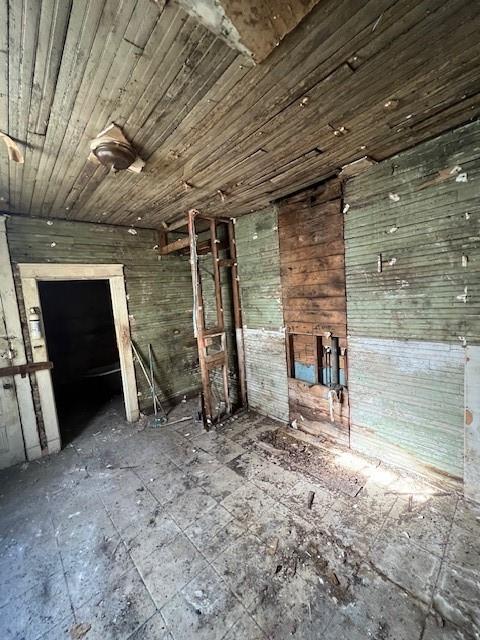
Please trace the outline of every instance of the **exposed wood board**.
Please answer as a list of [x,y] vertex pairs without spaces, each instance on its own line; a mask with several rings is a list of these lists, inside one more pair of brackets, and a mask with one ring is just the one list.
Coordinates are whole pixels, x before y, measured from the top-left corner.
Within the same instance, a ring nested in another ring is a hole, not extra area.
[[[0,131],[5,132],[9,132],[9,118],[8,105],[9,83],[9,59],[8,36],[9,21],[8,16],[8,0],[2,0],[0,3]],[[6,148],[0,149],[0,207],[4,209],[10,206],[10,178],[9,176],[10,164],[7,159],[8,157]]]
[[[286,91],[285,83],[290,82],[299,96],[305,93],[305,81],[298,83],[297,76],[302,66],[310,67],[322,76],[329,76],[329,70],[335,69],[335,58],[331,55],[339,49],[338,38],[333,37],[331,32],[322,24],[320,32],[309,29],[297,35],[293,49],[287,53],[279,51],[269,62],[271,66],[259,67],[247,75],[245,84],[240,85],[217,109],[217,119],[211,118],[201,130],[196,132],[196,143],[189,153],[195,151],[202,156],[205,169],[205,159],[212,157],[214,150],[223,159],[226,145],[236,143],[239,136],[244,137],[253,131],[253,135],[259,126],[272,118],[271,108],[275,107],[275,113],[281,112],[284,107],[293,102],[293,95]],[[339,27],[346,24],[356,29],[358,23],[351,18],[352,10],[344,3],[335,18],[335,24]],[[196,177],[202,166],[197,163],[194,156],[186,165],[183,171],[194,173]],[[216,122],[222,122],[221,136],[207,138]],[[181,206],[181,198],[174,192],[169,199],[177,206]],[[366,24],[371,24],[373,16],[377,16],[378,5],[365,19]],[[238,128],[238,121],[247,113],[246,127]],[[324,48],[313,46],[323,34]],[[197,200],[202,195],[197,190],[194,195]],[[319,59],[328,66],[319,66]],[[235,163],[239,161],[235,154]],[[205,137],[208,144],[205,148]]]
[[480,346],[468,346],[465,353],[465,410],[464,414],[465,436],[465,495],[469,498],[478,502],[480,501],[480,395],[478,391],[480,384]]
[[[165,25],[169,35],[164,52],[155,53],[162,62],[161,68],[156,68],[150,84],[147,88],[146,103],[150,111],[145,110],[145,101],[139,101],[125,123],[126,132],[132,137],[134,143],[138,143],[145,158],[148,157],[153,137],[163,130],[163,124],[168,122],[164,108],[171,103],[175,108],[170,107],[173,116],[178,106],[178,99],[172,86],[174,82],[184,83],[189,81],[189,91],[184,92],[187,99],[190,91],[195,90],[199,81],[203,83],[203,90],[207,90],[215,75],[210,68],[210,56],[215,54],[218,48],[215,44],[211,35],[206,33],[201,34],[201,28],[177,12],[179,16],[180,38],[171,28],[169,24]],[[138,176],[129,176],[131,185],[143,182],[149,184],[158,181],[145,173]],[[227,54],[231,60],[232,54],[223,44],[219,55]],[[106,184],[106,205],[113,198]],[[197,70],[195,63],[196,59],[207,68]],[[101,190],[96,205],[102,208]],[[208,75],[204,72],[209,68],[208,83],[201,79]],[[144,112],[137,111],[143,105]],[[158,82],[158,76],[162,77],[162,82]],[[197,38],[201,35],[200,42]],[[211,48],[212,43],[216,48]]]
[[[253,114],[249,113],[249,121],[253,120],[252,119],[252,115]],[[282,84],[280,83],[278,83],[280,86],[281,88]],[[278,92],[278,88],[277,86],[277,90]],[[236,162],[238,161],[237,159]],[[197,193],[196,195],[198,195]]]
[[[340,100],[340,104],[343,104],[343,102],[344,101]],[[344,97],[348,99],[348,95],[344,95],[346,96]],[[340,96],[338,97],[343,97],[340,93]],[[351,97],[350,95],[350,99],[351,101]],[[349,136],[344,137],[346,138]],[[360,147],[360,144],[359,145]]]
[[[27,362],[24,340],[22,331],[14,282],[6,233],[6,219],[0,216],[0,270],[1,290],[0,307],[3,312],[6,334],[9,338],[9,344],[13,354],[9,361],[14,368],[24,366]],[[16,375],[14,380],[23,437],[27,459],[31,460],[41,456],[40,442],[29,376]]]
[[[340,94],[336,96],[337,100],[337,104],[342,106],[342,109],[348,103],[352,104],[352,110],[357,108],[356,102],[356,98],[352,102],[352,95],[356,95],[355,91],[351,91],[352,87],[346,86]],[[412,70],[408,67],[413,65],[417,66],[422,62],[411,62],[408,58],[405,60],[405,64],[402,68],[406,66],[405,79],[408,80],[408,74],[410,74]],[[385,74],[382,74],[380,69],[378,69],[377,76],[379,79],[376,84],[382,83],[389,82],[389,78],[385,78]],[[342,151],[340,147],[342,143],[342,139],[338,139],[337,142],[336,156],[341,155]],[[444,43],[443,35],[437,40],[439,49],[443,49]],[[345,144],[351,144],[352,136],[344,136]],[[462,53],[464,50],[464,46],[462,41],[461,47],[458,41],[456,45]],[[362,137],[358,143],[358,147],[362,146],[360,142],[365,141],[365,133],[361,133],[364,137],[362,141]],[[381,111],[384,102],[378,101],[378,106]],[[381,121],[381,115],[376,113],[377,121]],[[388,135],[388,131],[382,131],[382,136]],[[325,162],[325,155],[318,161]],[[238,195],[235,199],[236,206],[238,206]],[[199,203],[197,197],[197,206],[202,206]],[[384,94],[388,95],[387,90]],[[373,74],[375,70],[371,69]],[[335,153],[332,157],[332,160],[335,156]],[[392,55],[391,51],[388,56]],[[405,51],[403,55],[405,58]],[[356,106],[353,107],[354,102]],[[405,50],[408,51],[408,48]],[[366,77],[364,81],[366,81]]]
[[35,58],[35,64],[27,136],[27,145],[25,150],[26,166],[23,173],[20,207],[19,211],[28,211],[30,207],[30,202],[46,131],[50,117],[52,104],[56,90],[59,68],[61,62],[67,27],[71,9],[71,2],[63,2],[59,0],[51,0],[41,3],[41,11],[38,38],[38,46]]
[[[50,213],[52,207],[57,201],[58,193],[62,194],[66,183],[75,179],[75,175],[64,171],[69,165],[70,153],[87,160],[89,152],[89,141],[98,134],[99,130],[88,130],[87,125],[99,100],[106,99],[114,102],[121,87],[120,72],[126,52],[122,47],[123,37],[132,15],[135,4],[128,0],[106,0],[86,67],[70,116],[50,179],[54,183],[58,185],[56,190],[49,189],[41,205],[43,210]],[[111,70],[113,82],[109,83],[105,96],[98,92],[99,88],[104,86]],[[131,55],[127,60],[136,62],[136,55]],[[137,48],[125,42],[125,48],[135,49]],[[61,197],[63,207],[67,210]],[[107,121],[100,130],[108,124]],[[112,30],[112,23],[116,28]]]
[[[190,88],[188,94],[195,90],[195,92],[189,99],[192,104],[203,95],[208,88],[210,82],[220,74],[224,68],[228,67],[232,57],[232,54],[223,50],[218,51],[218,43],[214,43],[208,53],[212,57],[218,58],[218,65],[214,65],[214,69],[211,73],[208,82],[201,82],[200,87],[198,82],[194,78],[189,81]],[[187,110],[190,103],[182,107],[182,101],[174,97],[169,100],[170,105],[166,107],[166,111],[157,115],[152,132],[152,137],[155,130],[162,134],[164,127],[171,128],[175,128],[176,124],[175,119],[179,119]],[[134,204],[134,209],[142,211],[151,204],[151,194],[154,190],[154,185],[159,184],[154,172],[148,172],[139,178],[146,187]],[[132,176],[131,184],[135,187],[136,177]],[[159,222],[152,216],[151,219],[154,225]],[[200,69],[195,78],[201,78]],[[184,189],[184,181],[181,181],[182,187]]]
[[282,298],[281,292],[277,212],[271,208],[239,219],[235,225],[241,302],[244,330],[245,360],[249,406],[256,409],[262,413],[284,421],[288,421],[288,393],[286,363],[285,338],[283,327]]
[[62,57],[52,109],[32,193],[30,211],[41,211],[43,202],[49,185],[49,180],[53,170],[59,147],[62,143],[69,120],[70,114],[74,106],[88,60],[102,12],[104,3],[90,0],[84,3],[73,2],[64,47],[64,53]]
[[222,38],[229,46],[243,54],[257,63],[263,61],[278,45],[281,40],[294,28],[319,0],[298,1],[292,0],[287,3],[279,3],[273,0],[199,0],[178,0],[189,14],[194,16],[211,31]]
[[[142,124],[142,127],[134,140],[139,142],[145,149],[148,158],[156,146],[156,138],[159,134],[158,128],[162,131],[165,114],[171,109],[176,100],[188,99],[187,92],[192,89],[192,84],[199,81],[205,71],[201,66],[205,59],[208,60],[211,48],[215,46],[215,39],[208,33],[201,33],[201,29],[197,26],[192,32],[185,49],[178,55],[173,56],[170,63],[167,76],[164,80],[164,87],[162,93],[154,109]],[[221,51],[225,51],[224,47],[217,42]]]
[[173,4],[168,3],[162,12],[149,39],[144,46],[143,55],[138,56],[138,62],[131,77],[128,82],[122,100],[117,103],[112,112],[111,118],[120,125],[125,126],[129,118],[132,118],[127,127],[130,136],[137,131],[129,128],[141,126],[140,117],[141,110],[148,106],[150,110],[153,109],[154,103],[155,78],[156,74],[161,74],[167,53],[184,28],[188,17]]
[[[344,245],[341,183],[337,177],[322,185],[309,189],[278,202],[278,225],[284,322],[287,327],[289,383],[289,398],[290,420],[295,422],[298,428],[314,434],[332,437],[345,444],[349,443],[349,425],[348,394],[345,388],[341,395],[329,398],[335,391],[326,386],[331,379],[333,384],[346,384],[347,375],[345,359],[341,351],[347,347],[347,329],[345,271],[337,267],[344,265]],[[309,272],[322,274],[323,286],[298,286],[298,265]],[[333,360],[334,336],[339,350],[339,359]],[[331,260],[336,262],[337,269],[329,271],[328,267]],[[340,375],[334,380],[332,373],[335,367]],[[303,377],[297,373],[297,369],[305,372]]]
[[319,0],[290,1],[286,4],[279,3],[275,0],[220,0],[225,12],[237,30],[241,41],[251,53],[253,59],[257,62],[263,61],[278,45],[281,40],[294,28]]
[[[8,92],[9,96],[9,128],[8,135],[23,147],[26,143],[28,119],[32,90],[32,83],[41,4],[34,0],[22,0],[22,2],[9,3],[8,18],[9,16],[8,49],[10,55]],[[10,203],[13,208],[20,208],[21,188],[24,168],[24,164],[10,163]]]
[[[38,404],[36,408],[37,417],[41,418],[44,430],[46,450],[50,453],[60,452],[61,444],[55,398],[53,389],[50,369],[40,369],[35,372],[33,380],[37,395]],[[23,310],[25,321],[25,337],[30,353],[29,360],[35,363],[44,363],[49,360],[44,337],[34,339],[29,332],[29,325],[25,315],[25,309],[40,308],[40,300],[38,284],[34,278],[23,279],[20,277],[17,290],[17,297]]]

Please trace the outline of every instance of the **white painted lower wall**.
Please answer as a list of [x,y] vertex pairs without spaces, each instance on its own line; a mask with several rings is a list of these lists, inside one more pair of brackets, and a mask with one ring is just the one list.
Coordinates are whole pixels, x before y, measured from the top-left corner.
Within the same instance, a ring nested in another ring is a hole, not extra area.
[[244,337],[247,390],[249,407],[271,417],[284,421],[288,421],[289,414],[288,403],[288,388],[286,364],[286,358],[285,335],[283,330],[276,331],[260,329],[250,329],[244,327]]
[[465,379],[465,463],[464,490],[465,496],[480,503],[480,346],[469,346],[466,348]]
[[435,342],[370,338],[356,336],[349,338],[349,383],[351,422],[351,447],[372,456],[411,470],[437,472],[448,478],[462,479],[464,474],[464,374],[465,350],[461,345]]

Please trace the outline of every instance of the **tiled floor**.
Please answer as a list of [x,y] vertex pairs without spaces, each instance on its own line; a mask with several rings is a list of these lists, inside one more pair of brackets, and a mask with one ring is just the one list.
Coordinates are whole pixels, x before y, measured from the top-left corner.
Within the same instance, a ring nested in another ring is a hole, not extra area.
[[[121,418],[121,407],[113,402],[71,446],[56,456],[0,473],[0,639],[33,640],[43,638],[84,638],[88,640],[251,640],[292,638],[334,640],[440,640],[480,638],[480,513],[456,496],[343,450],[324,451],[292,439],[274,421],[249,413],[227,424],[218,432],[206,433],[191,421],[154,429],[128,425]],[[175,416],[188,415],[191,406],[183,404],[174,411]],[[309,491],[315,492],[311,510],[307,505]]]

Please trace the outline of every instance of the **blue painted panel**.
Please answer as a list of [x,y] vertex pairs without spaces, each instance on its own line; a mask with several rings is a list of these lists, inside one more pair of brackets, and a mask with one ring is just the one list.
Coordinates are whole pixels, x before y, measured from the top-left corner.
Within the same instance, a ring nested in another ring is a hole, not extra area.
[[317,378],[316,369],[315,365],[307,365],[303,363],[295,361],[294,366],[295,378],[302,381],[313,384],[317,383]]

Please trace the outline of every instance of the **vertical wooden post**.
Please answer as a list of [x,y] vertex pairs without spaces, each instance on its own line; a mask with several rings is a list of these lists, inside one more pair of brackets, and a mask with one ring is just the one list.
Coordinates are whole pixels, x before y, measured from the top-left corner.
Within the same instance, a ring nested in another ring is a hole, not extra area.
[[243,406],[246,407],[248,402],[247,397],[246,383],[245,360],[243,336],[243,324],[240,299],[238,269],[236,245],[234,229],[234,224],[231,219],[228,223],[228,232],[230,256],[232,263],[231,271],[232,293],[234,313],[234,320],[235,328],[239,378],[240,388],[240,392]]
[[217,323],[218,330],[222,332],[221,340],[222,350],[224,353],[224,362],[222,368],[222,372],[224,392],[224,396],[227,412],[231,413],[231,405],[228,380],[228,361],[226,339],[224,323],[224,313],[221,286],[221,282],[219,266],[218,244],[217,233],[217,224],[215,220],[211,218],[210,223],[210,238],[212,257],[212,263],[214,276],[215,296]]
[[204,333],[205,325],[202,288],[198,270],[198,259],[196,249],[195,210],[190,210],[188,214],[188,227],[190,243],[190,258],[192,278],[193,296],[194,331],[197,342],[200,372],[201,376],[203,393],[203,399],[204,425],[207,430],[212,423],[212,399],[210,389],[209,371],[206,361],[206,350]]
[[323,341],[321,336],[315,334],[314,338],[315,342],[315,353],[316,363],[317,379],[317,383],[324,384],[323,379]]
[[215,220],[210,220],[210,237],[212,257],[212,262],[214,277],[215,295],[216,305],[217,325],[219,329],[224,330],[224,317],[223,306],[219,265],[218,246]]
[[288,376],[291,378],[295,378],[295,373],[294,350],[294,334],[287,332],[286,337],[287,337],[286,342],[287,369]]

